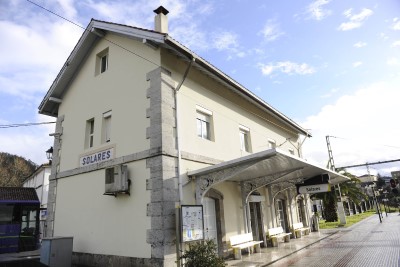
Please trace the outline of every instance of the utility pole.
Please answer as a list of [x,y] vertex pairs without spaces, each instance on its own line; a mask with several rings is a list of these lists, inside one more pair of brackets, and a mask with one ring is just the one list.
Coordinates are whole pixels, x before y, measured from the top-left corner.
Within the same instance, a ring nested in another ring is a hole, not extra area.
[[[344,208],[339,184],[338,184],[334,186],[335,193],[337,200],[337,205],[339,218],[340,224],[344,225],[346,224],[346,220]],[[326,139],[326,140],[328,151],[329,159],[327,168],[332,170],[336,172],[336,170],[334,162],[332,150],[331,148],[329,136],[327,134]]]
[[[376,206],[376,209],[379,217],[380,223],[382,223],[382,219],[383,215],[381,215],[381,213],[380,208],[379,208],[377,199],[375,191],[375,185],[374,183],[372,188],[373,196]],[[368,177],[370,177],[370,171],[368,163],[366,164]]]

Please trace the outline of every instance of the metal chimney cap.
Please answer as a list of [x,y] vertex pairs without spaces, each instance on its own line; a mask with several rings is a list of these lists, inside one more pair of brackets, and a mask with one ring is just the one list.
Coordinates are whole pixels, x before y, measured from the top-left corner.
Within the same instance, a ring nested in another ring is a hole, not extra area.
[[159,6],[157,9],[153,10],[156,14],[160,14],[161,13],[165,15],[167,15],[169,12],[167,9],[162,6]]

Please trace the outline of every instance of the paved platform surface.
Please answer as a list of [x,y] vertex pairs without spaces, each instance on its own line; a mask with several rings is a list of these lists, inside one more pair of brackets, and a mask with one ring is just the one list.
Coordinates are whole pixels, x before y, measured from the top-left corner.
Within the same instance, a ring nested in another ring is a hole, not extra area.
[[338,267],[342,266],[367,267],[389,267],[400,266],[400,217],[398,213],[392,213],[385,216],[380,224],[378,215],[374,215],[348,228],[343,228],[331,230],[322,230],[318,233],[312,233],[299,239],[293,239],[288,243],[280,243],[278,248],[263,248],[261,252],[250,255],[243,255],[242,260],[238,260],[228,261],[228,266],[256,267],[261,266],[266,266],[281,267],[288,266],[301,267],[305,266],[310,267],[326,267],[331,266]]
[[0,254],[0,267],[37,267],[46,266],[40,263],[40,250],[36,250],[34,251],[29,251],[17,253],[12,253]]

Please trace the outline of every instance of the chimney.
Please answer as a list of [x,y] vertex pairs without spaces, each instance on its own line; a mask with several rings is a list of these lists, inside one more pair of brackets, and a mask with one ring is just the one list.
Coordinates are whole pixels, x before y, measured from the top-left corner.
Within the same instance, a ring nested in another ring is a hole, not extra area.
[[155,31],[157,31],[163,33],[168,33],[168,19],[166,15],[170,12],[162,6],[159,6],[158,8],[153,11],[157,14],[155,17]]

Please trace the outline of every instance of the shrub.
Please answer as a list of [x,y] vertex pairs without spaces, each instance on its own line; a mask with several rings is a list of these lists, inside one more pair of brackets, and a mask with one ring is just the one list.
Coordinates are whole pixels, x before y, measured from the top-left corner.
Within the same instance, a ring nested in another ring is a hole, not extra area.
[[206,241],[194,243],[189,245],[189,250],[185,251],[185,253],[179,258],[185,260],[184,267],[209,267],[211,266],[216,267],[221,267],[226,266],[224,259],[218,256],[216,252],[217,247],[213,240],[206,240]]

